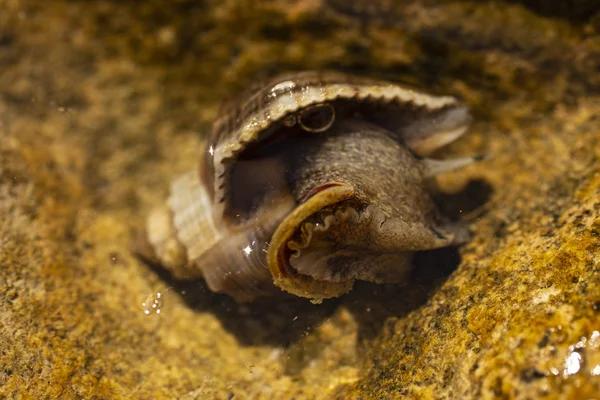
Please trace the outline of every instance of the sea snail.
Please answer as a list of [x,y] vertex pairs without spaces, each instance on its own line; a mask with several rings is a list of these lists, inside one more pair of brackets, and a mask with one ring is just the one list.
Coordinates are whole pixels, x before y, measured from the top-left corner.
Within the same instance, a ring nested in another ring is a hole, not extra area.
[[281,75],[264,84],[253,87],[222,107],[214,123],[198,169],[173,181],[167,204],[152,211],[147,221],[143,240],[138,243],[137,254],[161,264],[179,278],[203,277],[212,291],[227,293],[242,303],[283,291],[316,301],[341,295],[351,290],[356,280],[384,283],[400,282],[406,277],[414,252],[463,243],[470,237],[465,227],[450,223],[438,212],[427,190],[427,180],[437,174],[466,166],[478,158],[472,157],[444,160],[427,159],[427,155],[462,136],[472,119],[467,108],[452,97],[428,95],[393,83],[339,73],[313,71]]

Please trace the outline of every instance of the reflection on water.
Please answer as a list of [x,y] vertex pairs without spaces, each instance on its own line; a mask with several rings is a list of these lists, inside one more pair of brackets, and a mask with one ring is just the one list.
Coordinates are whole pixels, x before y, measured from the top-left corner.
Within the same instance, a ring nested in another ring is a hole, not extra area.
[[546,375],[553,375],[565,379],[578,375],[583,376],[600,376],[600,331],[594,330],[590,335],[581,337],[579,341],[569,346],[567,355],[564,357],[564,361],[562,365],[558,367],[550,367]]

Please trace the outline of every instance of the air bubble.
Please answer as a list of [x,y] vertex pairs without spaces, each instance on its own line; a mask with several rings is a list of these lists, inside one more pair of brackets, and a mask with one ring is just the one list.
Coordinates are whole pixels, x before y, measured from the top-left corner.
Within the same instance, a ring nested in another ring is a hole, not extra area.
[[164,305],[164,293],[160,291],[150,293],[142,303],[142,308],[145,315],[155,315],[153,314],[159,315]]

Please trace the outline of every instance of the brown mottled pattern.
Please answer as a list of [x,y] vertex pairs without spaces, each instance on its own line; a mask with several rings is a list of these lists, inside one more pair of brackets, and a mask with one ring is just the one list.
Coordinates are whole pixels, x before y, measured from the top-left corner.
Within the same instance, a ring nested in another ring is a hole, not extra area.
[[[222,140],[222,136],[227,132],[239,132],[244,122],[259,110],[269,107],[273,99],[271,92],[280,82],[293,81],[296,86],[285,90],[277,91],[278,96],[288,92],[300,92],[308,87],[321,87],[332,84],[343,84],[354,86],[359,90],[360,86],[390,84],[369,78],[356,76],[333,71],[305,71],[296,73],[284,73],[266,81],[252,85],[236,97],[224,103],[219,112],[220,116],[215,119],[213,126],[212,142],[216,144]],[[300,107],[308,104],[299,104]]]

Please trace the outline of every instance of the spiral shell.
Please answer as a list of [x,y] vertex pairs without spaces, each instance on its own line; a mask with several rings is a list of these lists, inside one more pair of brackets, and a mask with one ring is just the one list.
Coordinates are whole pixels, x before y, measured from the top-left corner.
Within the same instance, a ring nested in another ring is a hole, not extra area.
[[203,277],[212,291],[227,293],[240,301],[287,292],[316,301],[341,295],[351,289],[355,281],[400,282],[409,270],[413,252],[462,243],[469,237],[465,227],[450,224],[440,215],[426,190],[425,181],[438,173],[462,167],[474,161],[473,157],[450,160],[432,160],[425,157],[433,151],[458,138],[466,131],[471,119],[466,107],[450,96],[433,96],[393,83],[334,72],[310,72],[283,75],[263,84],[254,86],[221,107],[202,155],[199,172],[193,171],[175,180],[167,204],[151,213],[138,254],[161,263],[179,278]]

